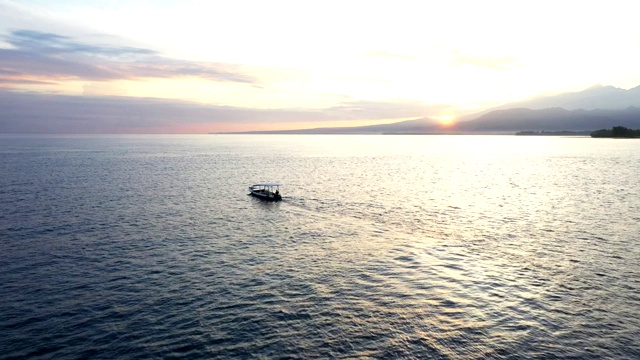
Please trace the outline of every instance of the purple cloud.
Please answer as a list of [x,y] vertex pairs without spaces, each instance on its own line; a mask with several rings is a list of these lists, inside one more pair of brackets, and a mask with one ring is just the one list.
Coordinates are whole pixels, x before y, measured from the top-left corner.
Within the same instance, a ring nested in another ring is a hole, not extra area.
[[25,30],[16,30],[3,39],[14,48],[9,49],[0,49],[0,81],[17,84],[17,79],[23,78],[27,81],[54,81],[60,79],[74,79],[100,81],[123,79],[153,78],[197,77],[215,81],[257,83],[256,79],[243,73],[239,67],[231,64],[186,61],[162,57],[155,51],[136,47],[86,44],[69,37],[56,34]]

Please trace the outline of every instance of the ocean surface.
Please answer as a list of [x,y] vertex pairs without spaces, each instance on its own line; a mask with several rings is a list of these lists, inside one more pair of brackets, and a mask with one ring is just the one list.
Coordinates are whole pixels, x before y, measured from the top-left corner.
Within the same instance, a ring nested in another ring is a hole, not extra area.
[[[640,359],[640,140],[504,136],[196,135],[58,136],[0,135],[0,359],[266,358],[543,359]],[[282,203],[266,203],[248,196],[247,186],[260,181],[281,181]]]

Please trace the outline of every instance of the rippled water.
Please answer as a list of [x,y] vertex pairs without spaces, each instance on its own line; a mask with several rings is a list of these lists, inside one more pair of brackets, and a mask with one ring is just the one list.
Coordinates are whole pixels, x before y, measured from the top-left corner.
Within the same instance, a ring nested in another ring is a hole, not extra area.
[[[640,141],[581,138],[491,136],[34,136],[0,135],[0,358],[214,358],[323,358],[346,357],[401,358],[639,358],[640,346]],[[281,181],[284,202],[264,203],[247,196],[247,186],[258,181]]]

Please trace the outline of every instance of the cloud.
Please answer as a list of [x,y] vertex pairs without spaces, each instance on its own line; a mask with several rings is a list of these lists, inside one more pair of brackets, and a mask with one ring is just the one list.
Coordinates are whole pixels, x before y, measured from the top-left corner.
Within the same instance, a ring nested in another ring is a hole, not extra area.
[[51,82],[43,81],[32,80],[17,78],[4,78],[0,77],[0,87],[2,84],[13,85],[27,84],[36,85],[51,85],[55,83]]
[[392,119],[430,116],[453,110],[452,106],[444,104],[428,104],[418,101],[400,101],[396,102],[390,101],[349,101],[327,109],[323,109],[323,113],[332,118],[347,120],[376,119]]
[[5,37],[5,41],[17,48],[48,55],[63,54],[83,54],[87,55],[115,57],[121,58],[126,56],[139,55],[157,55],[157,52],[152,50],[132,47],[120,47],[104,45],[99,46],[79,43],[69,37],[56,34],[27,30],[15,30],[10,35]]
[[412,60],[418,60],[419,58],[415,56],[406,55],[384,51],[377,50],[373,50],[371,51],[366,51],[363,55],[368,57],[381,58],[397,59]]
[[372,102],[362,101],[346,102],[334,107],[322,109],[262,109],[209,105],[184,101],[149,98],[93,96],[75,96],[33,93],[23,93],[0,90],[0,133],[110,133],[155,132],[151,129],[166,128],[178,128],[192,124],[209,125],[210,131],[215,131],[216,125],[230,126],[241,124],[257,124],[289,123],[291,129],[299,128],[295,124],[315,122],[321,127],[323,122],[347,121],[360,120],[379,120],[421,117],[443,110],[445,106],[432,106],[417,102]]
[[505,56],[501,57],[480,55],[467,53],[460,51],[452,51],[453,58],[452,63],[455,65],[470,65],[492,69],[503,70],[511,69],[520,66],[519,62],[513,57]]
[[135,47],[87,44],[63,35],[27,30],[17,30],[2,38],[13,48],[0,49],[0,79],[7,83],[17,83],[21,79],[25,81],[57,81],[70,79],[100,81],[125,79],[196,77],[214,81],[249,83],[258,83],[256,79],[242,71],[238,65],[220,63],[187,61],[163,57],[153,50]]
[[30,49],[25,50],[21,49],[0,49],[0,67],[7,73],[12,74],[3,76],[4,79],[42,79],[38,81],[70,79],[71,78],[93,80],[113,80],[125,77],[125,74],[120,73],[116,67],[110,67],[105,65],[96,65],[82,62],[77,59],[70,59],[58,57],[54,57],[39,53]]

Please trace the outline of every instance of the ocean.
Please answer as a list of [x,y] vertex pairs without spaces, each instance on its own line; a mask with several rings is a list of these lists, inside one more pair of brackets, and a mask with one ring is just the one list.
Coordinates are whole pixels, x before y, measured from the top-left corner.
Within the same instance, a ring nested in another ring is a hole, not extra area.
[[[0,135],[0,359],[266,358],[543,359],[640,359],[640,140],[577,137],[360,135]],[[249,185],[264,181],[280,182],[283,201],[269,204],[247,195]]]

